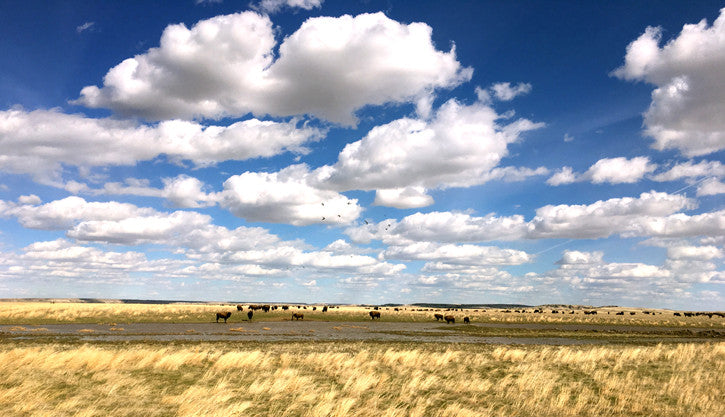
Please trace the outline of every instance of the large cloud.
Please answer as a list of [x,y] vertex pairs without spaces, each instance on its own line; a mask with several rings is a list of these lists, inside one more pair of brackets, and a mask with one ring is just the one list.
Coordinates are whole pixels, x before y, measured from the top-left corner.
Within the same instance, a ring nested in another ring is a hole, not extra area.
[[[327,273],[336,271],[354,275],[387,275],[399,273],[406,265],[388,263],[358,252],[352,245],[339,241],[327,248],[315,251],[302,241],[284,241],[260,227],[239,227],[232,230],[213,224],[210,216],[190,211],[176,211],[168,213],[114,202],[102,203],[88,202],[77,196],[42,204],[30,195],[22,199],[27,203],[0,202],[0,216],[13,216],[26,227],[65,230],[68,237],[82,243],[109,244],[130,246],[145,245],[157,245],[184,258],[182,262],[172,262],[175,268],[184,267],[184,271],[167,269],[169,275],[187,275],[193,270],[219,268],[221,276],[233,275],[230,267],[250,274],[287,276],[291,268],[310,268],[310,272]],[[53,243],[38,243],[27,248],[33,259],[52,261],[60,259],[76,262],[72,259],[91,253],[101,259],[125,259],[124,256],[60,240]]]
[[82,198],[73,196],[43,204],[37,199],[30,200],[24,197],[19,203],[8,202],[0,200],[0,216],[7,217],[15,217],[21,225],[28,228],[52,230],[61,230],[69,228],[80,221],[91,220],[121,220],[137,216],[145,216],[153,214],[154,210],[147,208],[139,208],[131,204],[114,202],[88,202]]
[[305,153],[304,144],[321,138],[322,131],[307,127],[298,128],[296,121],[284,122],[261,121],[254,119],[234,123],[228,126],[205,126],[192,122],[177,120],[165,121],[153,126],[149,126],[106,118],[100,119],[88,118],[81,115],[65,114],[55,110],[38,110],[29,112],[19,109],[0,112],[0,170],[13,173],[30,174],[37,179],[56,179],[64,165],[84,167],[131,165],[163,155],[173,162],[191,161],[195,166],[206,166],[228,160],[242,160],[260,157],[270,157],[286,151]]
[[86,86],[76,103],[91,107],[109,108],[121,114],[139,116],[150,119],[239,116],[249,113],[279,116],[309,114],[338,123],[355,124],[355,110],[365,106],[407,101],[427,95],[437,88],[450,88],[471,78],[472,70],[461,66],[452,50],[442,53],[432,44],[430,27],[422,23],[400,24],[381,13],[352,16],[311,18],[279,45],[279,58],[274,62],[274,49],[277,45],[270,18],[251,12],[244,12],[200,21],[190,29],[181,24],[167,26],[162,35],[160,46],[122,62],[106,74],[103,87]]
[[249,172],[230,177],[224,184],[224,190],[221,194],[221,205],[236,215],[251,221],[260,221],[298,225],[320,224],[347,224],[356,219],[362,210],[355,199],[350,199],[334,191],[321,189],[309,184],[309,169],[303,165],[295,165],[274,173]]
[[644,116],[645,133],[655,139],[654,148],[659,149],[678,149],[683,155],[692,156],[708,154],[725,148],[725,95],[725,85],[722,74],[725,67],[725,9],[721,9],[719,16],[710,27],[704,19],[696,24],[685,25],[679,35],[661,47],[662,28],[648,27],[640,37],[628,45],[624,65],[613,72],[615,76],[628,80],[645,81],[658,87],[653,91],[651,105]]
[[369,224],[348,228],[345,232],[353,241],[363,243],[378,240],[390,245],[408,245],[414,242],[476,242],[506,240],[562,238],[583,239],[606,238],[616,234],[625,237],[682,237],[705,236],[716,237],[725,235],[725,211],[717,211],[695,215],[688,215],[679,211],[695,208],[694,201],[683,196],[648,191],[635,198],[627,197],[602,200],[586,205],[547,205],[536,210],[536,214],[528,223],[522,215],[504,216],[490,215],[479,217],[464,213],[437,212],[413,214],[398,221],[391,219],[375,224]]
[[521,118],[508,124],[499,123],[503,118],[490,107],[480,102],[464,105],[454,100],[450,100],[441,106],[431,120],[403,118],[371,129],[364,138],[345,146],[334,165],[318,168],[314,174],[321,187],[343,190],[381,190],[376,197],[376,204],[405,208],[419,207],[433,203],[424,191],[431,188],[466,187],[483,183],[493,178],[505,178],[516,180],[545,173],[546,169],[532,169],[496,168],[502,158],[508,155],[508,145],[519,140],[522,133],[544,125]]
[[418,242],[403,246],[392,246],[382,252],[382,256],[386,259],[417,260],[423,260],[445,264],[475,266],[493,265],[517,265],[533,261],[533,257],[525,252],[517,250],[500,248],[491,246],[440,244],[429,242]]

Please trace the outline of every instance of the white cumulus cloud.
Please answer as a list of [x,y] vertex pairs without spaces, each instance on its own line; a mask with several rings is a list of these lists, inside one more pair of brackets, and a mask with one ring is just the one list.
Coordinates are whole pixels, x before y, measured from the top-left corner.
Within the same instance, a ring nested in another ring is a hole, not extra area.
[[33,175],[36,179],[48,181],[57,180],[64,165],[83,167],[134,165],[140,161],[150,160],[163,154],[173,162],[191,161],[196,166],[208,166],[225,160],[242,160],[260,157],[270,157],[287,151],[306,153],[305,143],[321,139],[321,130],[307,127],[297,128],[297,121],[283,122],[262,121],[254,119],[234,123],[228,126],[206,126],[193,122],[172,119],[152,126],[107,118],[97,119],[75,114],[64,114],[57,110],[38,110],[27,112],[21,109],[12,109],[0,112],[0,140],[4,145],[0,150],[0,170],[12,173]]
[[190,118],[215,118],[248,114],[283,116],[309,114],[329,121],[350,125],[356,122],[354,111],[368,105],[404,102],[430,94],[436,89],[453,87],[471,78],[472,70],[461,66],[453,49],[447,52],[437,50],[431,40],[432,29],[424,23],[401,24],[380,13],[351,16],[310,18],[279,45],[278,59],[274,59],[277,44],[272,23],[268,17],[250,11],[201,20],[190,29],[182,24],[170,25],[163,32],[159,46],[120,63],[107,73],[102,87],[86,86],[75,103],[95,108],[109,108],[120,114],[139,116],[149,119]]
[[711,26],[704,20],[696,24],[684,25],[680,34],[660,47],[663,29],[649,26],[640,37],[628,45],[624,64],[612,74],[625,80],[642,81],[655,85],[650,106],[644,115],[645,133],[654,139],[653,147],[660,150],[676,149],[686,156],[705,155],[725,148],[725,120],[722,116],[725,112],[725,85],[722,74],[725,67],[725,9],[721,9],[719,16]]

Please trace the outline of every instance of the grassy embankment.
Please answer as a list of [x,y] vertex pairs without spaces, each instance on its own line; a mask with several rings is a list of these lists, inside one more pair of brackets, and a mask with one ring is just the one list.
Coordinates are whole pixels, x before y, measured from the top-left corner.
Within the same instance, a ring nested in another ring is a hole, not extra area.
[[7,416],[301,416],[623,416],[725,416],[725,343],[657,345],[653,346],[508,347],[487,345],[411,345],[367,343],[220,344],[117,344],[87,345],[27,343],[21,346],[0,346],[0,415]]

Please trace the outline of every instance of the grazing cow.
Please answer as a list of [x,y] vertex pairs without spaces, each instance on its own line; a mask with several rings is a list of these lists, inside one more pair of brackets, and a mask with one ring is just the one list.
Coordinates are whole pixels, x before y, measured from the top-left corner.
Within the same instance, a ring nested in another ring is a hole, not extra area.
[[630,315],[636,315],[636,312],[630,312]]
[[464,320],[464,324],[470,324],[470,318],[467,316],[465,316],[463,320]]
[[674,316],[681,316],[681,313],[677,312],[676,313],[675,311]]
[[219,318],[224,319],[225,324],[226,323],[228,318],[230,317],[232,313],[230,312],[217,312],[216,315],[216,322],[218,323]]
[[451,315],[446,315],[444,318],[447,324],[455,323],[455,317]]
[[265,305],[261,306],[261,308],[265,313],[269,312],[271,307],[269,306],[271,305]]
[[372,320],[377,319],[375,318],[380,319],[381,317],[381,313],[378,311],[370,311],[369,314]]
[[287,311],[289,308],[289,306],[288,305],[284,305],[281,307],[283,311]]
[[254,313],[254,312],[250,310],[249,312],[248,310],[247,317],[248,315],[248,320],[251,321],[253,317]]
[[244,307],[241,305],[237,305],[236,307],[238,311],[243,311]]
[[322,311],[323,313],[328,311],[328,307],[327,306],[323,306]]
[[624,315],[624,312],[620,311],[621,312],[617,312],[616,315]]
[[296,320],[300,320],[304,318],[304,314],[300,313],[293,313],[292,315],[292,319]]
[[434,316],[437,322],[438,321],[443,320],[443,315],[438,313],[434,314]]

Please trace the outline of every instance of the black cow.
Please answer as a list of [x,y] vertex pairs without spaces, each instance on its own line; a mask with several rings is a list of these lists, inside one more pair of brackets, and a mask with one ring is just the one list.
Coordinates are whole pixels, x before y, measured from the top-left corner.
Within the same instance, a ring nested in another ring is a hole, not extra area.
[[249,312],[248,310],[247,317],[248,315],[248,320],[251,321],[253,317],[254,313],[251,309]]
[[236,307],[238,311],[243,311],[244,307],[241,305],[237,305]]
[[438,321],[443,320],[443,315],[438,313],[434,314],[434,316],[437,322]]
[[381,313],[378,311],[370,311],[369,314],[372,320],[377,319],[375,318],[380,319],[381,317]]
[[292,315],[292,319],[297,320],[305,319],[304,318],[304,314],[300,313],[293,313]]
[[465,316],[463,320],[464,320],[464,324],[470,324],[470,318],[467,316]]
[[232,313],[230,312],[217,312],[216,315],[216,322],[218,323],[219,318],[224,319],[225,324],[226,323],[228,318],[230,317]]
[[444,318],[447,324],[455,323],[455,317],[451,315],[446,315]]

